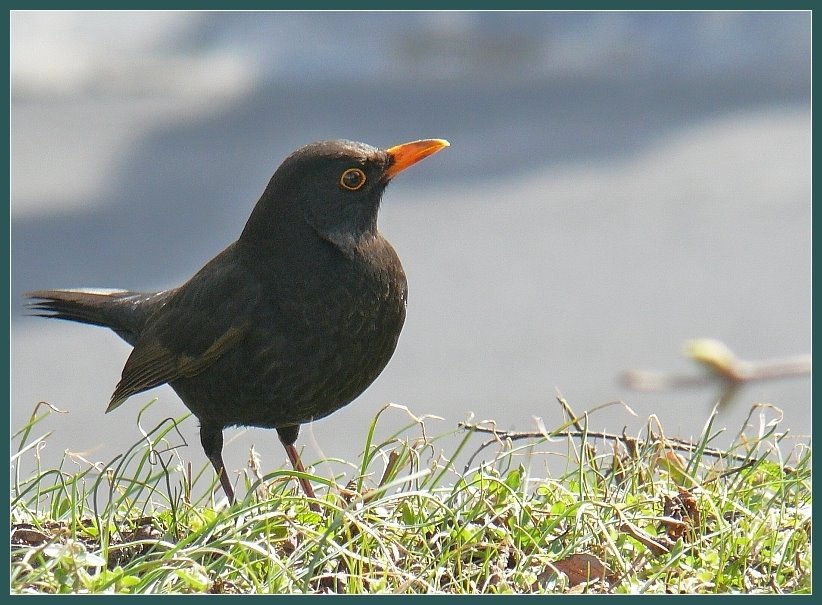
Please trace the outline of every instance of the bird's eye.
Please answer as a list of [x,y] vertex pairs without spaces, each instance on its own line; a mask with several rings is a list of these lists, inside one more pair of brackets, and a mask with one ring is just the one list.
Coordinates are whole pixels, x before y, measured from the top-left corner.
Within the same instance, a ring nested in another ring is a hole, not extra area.
[[342,173],[340,180],[340,185],[344,188],[353,191],[359,190],[366,183],[366,176],[364,172],[357,168],[349,168]]

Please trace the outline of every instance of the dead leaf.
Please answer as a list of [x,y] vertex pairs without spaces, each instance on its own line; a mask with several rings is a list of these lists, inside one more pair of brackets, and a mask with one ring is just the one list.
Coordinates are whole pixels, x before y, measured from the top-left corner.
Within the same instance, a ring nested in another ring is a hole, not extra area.
[[590,582],[596,580],[605,580],[606,576],[610,573],[607,565],[595,556],[587,553],[574,553],[564,559],[552,563],[552,567],[568,576],[570,586],[574,586],[586,582]]
[[18,545],[24,545],[33,546],[42,544],[48,542],[49,538],[47,535],[31,527],[17,527],[12,531],[11,540],[11,544]]
[[629,522],[625,522],[620,526],[619,530],[629,535],[647,547],[657,556],[664,554],[669,553],[670,549],[666,546],[655,540],[648,534],[635,525]]
[[662,520],[668,535],[674,541],[682,537],[690,530],[692,530],[700,525],[701,514],[695,497],[690,491],[681,489],[677,495],[673,497],[669,497],[665,496],[664,500],[663,513],[667,519]]

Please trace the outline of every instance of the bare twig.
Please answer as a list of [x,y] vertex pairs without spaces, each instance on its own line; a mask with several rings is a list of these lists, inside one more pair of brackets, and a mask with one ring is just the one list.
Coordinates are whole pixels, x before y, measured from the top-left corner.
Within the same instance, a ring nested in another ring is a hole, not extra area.
[[[623,434],[618,434],[602,431],[594,431],[562,430],[550,433],[550,437],[595,438],[620,442],[631,448],[639,448],[651,442],[662,442],[665,446],[677,451],[692,452],[700,448],[699,444],[676,438],[666,438],[646,441]],[[482,448],[502,440],[545,439],[545,434],[539,431],[507,431],[459,421],[458,426],[466,430],[479,433],[490,434],[494,436],[494,440],[484,443]],[[745,463],[749,461],[749,457],[713,448],[705,448],[700,451],[705,455],[718,458],[729,458]]]
[[702,375],[677,375],[643,371],[627,371],[622,376],[623,385],[633,389],[644,391],[655,391],[702,386],[719,383],[723,389],[720,400],[724,403],[730,400],[741,385],[752,382],[810,375],[812,366],[812,357],[808,355],[758,361],[747,361],[740,359],[722,342],[714,339],[696,339],[685,342],[683,353],[704,367],[705,371]]

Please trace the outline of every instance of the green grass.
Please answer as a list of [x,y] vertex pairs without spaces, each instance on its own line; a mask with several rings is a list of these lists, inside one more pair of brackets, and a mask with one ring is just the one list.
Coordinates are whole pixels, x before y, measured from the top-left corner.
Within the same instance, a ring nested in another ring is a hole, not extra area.
[[[764,422],[754,435],[744,431],[726,452],[711,447],[718,435],[711,416],[700,439],[691,447],[666,437],[653,417],[637,439],[589,433],[584,415],[550,431],[542,429],[532,435],[481,432],[487,425],[430,437],[424,419],[413,418],[400,432],[378,439],[383,412],[398,413],[397,406],[387,406],[375,417],[367,433],[357,475],[343,487],[344,478],[309,475],[317,490],[321,513],[311,512],[290,470],[279,470],[261,477],[253,454],[245,478],[247,497],[231,507],[214,506],[214,472],[207,466],[194,473],[173,446],[177,423],[192,421],[187,417],[163,423],[104,468],[91,466],[79,473],[39,468],[30,478],[13,477],[11,500],[11,589],[13,593],[683,593],[811,593],[811,444],[789,445],[777,422]],[[38,442],[34,429],[47,413],[38,413],[12,438],[19,446],[13,469],[26,457],[37,460]],[[442,438],[459,435],[458,444],[447,456],[435,453]]]

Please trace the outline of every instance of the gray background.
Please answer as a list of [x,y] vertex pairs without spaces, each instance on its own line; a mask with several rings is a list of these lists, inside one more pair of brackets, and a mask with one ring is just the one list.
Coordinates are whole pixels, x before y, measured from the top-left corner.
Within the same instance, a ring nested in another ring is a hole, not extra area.
[[[307,463],[326,456],[356,461],[375,411],[389,400],[444,419],[428,424],[433,434],[449,431],[469,415],[496,420],[500,428],[535,429],[534,415],[550,427],[560,424],[557,390],[579,411],[622,398],[638,415],[613,407],[592,416],[591,429],[635,432],[655,413],[669,436],[699,435],[717,393],[713,388],[642,394],[621,387],[618,375],[631,368],[689,374],[697,369],[680,354],[684,339],[718,337],[747,360],[811,352],[811,16],[809,12],[579,13],[37,13],[13,12],[11,16],[11,428],[20,428],[38,401],[47,400],[70,414],[50,417],[37,431],[55,430],[41,454],[45,465],[55,465],[68,450],[90,461],[107,461],[140,438],[136,410],[158,396],[142,423],[147,428],[186,409],[168,386],[135,397],[114,414],[102,415],[130,347],[103,329],[24,317],[22,292],[35,288],[92,286],[152,290],[178,285],[237,236],[275,167],[293,148],[318,139],[350,138],[385,147],[418,138],[447,137],[453,146],[396,179],[385,196],[379,223],[402,257],[410,285],[409,316],[394,359],[373,386],[347,408],[302,430]],[[728,443],[755,402],[771,402],[786,411],[783,426],[799,437],[810,435],[811,379],[799,378],[747,386],[718,420]],[[267,472],[287,463],[273,431],[227,430],[226,465],[240,470],[253,443]],[[205,466],[193,418],[182,427],[188,442],[182,457]],[[379,432],[383,437],[406,422],[401,412],[391,412]]]

